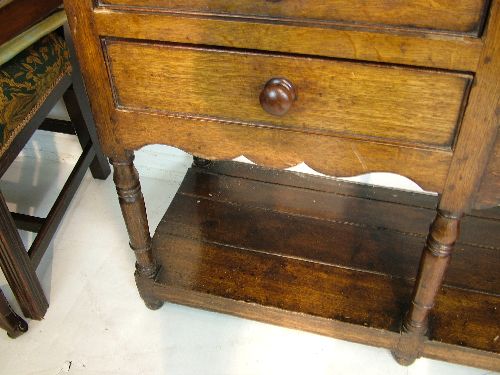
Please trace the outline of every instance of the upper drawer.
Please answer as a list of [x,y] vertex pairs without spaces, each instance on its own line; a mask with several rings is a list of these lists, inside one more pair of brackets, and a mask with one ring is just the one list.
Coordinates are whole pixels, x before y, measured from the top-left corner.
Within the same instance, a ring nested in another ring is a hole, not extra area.
[[102,4],[155,8],[168,11],[200,13],[262,18],[283,19],[298,21],[356,24],[375,26],[388,26],[415,29],[423,29],[476,35],[480,33],[487,8],[488,0],[330,0],[229,0],[191,0],[187,1],[173,0],[101,0]]
[[[107,40],[106,47],[115,99],[119,107],[158,112],[166,115],[196,118],[205,121],[252,126],[261,126],[312,133],[367,138],[399,143],[423,145],[448,149],[453,146],[461,115],[462,105],[470,80],[469,75],[322,59],[197,48],[160,44],[152,44]],[[287,114],[281,116],[270,115],[260,106],[259,97],[266,83],[273,78],[286,78],[295,86],[297,97]]]

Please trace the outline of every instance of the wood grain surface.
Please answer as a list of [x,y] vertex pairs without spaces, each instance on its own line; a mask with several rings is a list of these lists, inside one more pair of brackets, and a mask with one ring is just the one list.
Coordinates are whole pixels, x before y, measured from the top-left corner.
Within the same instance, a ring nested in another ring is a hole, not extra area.
[[408,177],[425,189],[430,191],[441,192],[447,173],[452,155],[450,151],[427,149],[322,135],[314,135],[277,129],[236,125],[203,120],[174,117],[152,113],[124,110],[117,110],[116,115],[119,131],[116,136],[123,147],[137,149],[145,145],[158,143],[171,145],[197,156],[209,159],[229,160],[243,155],[259,165],[281,169],[291,167],[303,162],[317,171],[333,176],[353,176],[373,172],[393,172]]
[[[498,131],[500,10],[499,0],[377,2],[371,1],[310,2],[285,0],[279,2],[217,1],[110,0],[106,2],[66,0],[70,23],[106,152],[120,161],[130,150],[157,143],[175,146],[204,159],[230,159],[243,154],[256,163],[278,169],[304,162],[314,169],[330,175],[349,176],[372,172],[394,172],[408,177],[426,189],[441,193],[435,237],[418,266],[417,262],[429,218],[426,210],[436,208],[437,198],[406,197],[404,202],[397,202],[398,194],[363,192],[362,197],[347,196],[323,207],[276,203],[287,197],[300,202],[298,191],[251,185],[243,174],[244,183],[195,177],[191,185],[209,184],[195,194],[180,192],[154,238],[154,258],[163,267],[154,278],[136,277],[139,292],[150,308],[157,308],[166,300],[256,319],[406,352],[408,362],[422,355],[500,371],[499,341],[493,328],[498,325],[498,212],[467,216],[448,273],[446,269],[453,240],[458,236],[458,219],[472,208],[479,186],[494,205],[496,180],[487,179],[495,170],[494,142]],[[263,86],[272,78],[290,79],[297,93],[287,112],[268,108],[280,117],[265,114],[258,102]],[[430,315],[428,337],[426,314],[414,341],[419,345],[404,345],[400,331],[403,315],[410,305],[415,274],[421,282],[415,293]],[[311,188],[303,197],[324,202],[317,194],[326,184],[322,179],[321,188]],[[238,199],[232,194],[243,186],[245,199]],[[101,49],[106,42],[111,46],[106,61]],[[236,229],[222,221],[227,217],[240,224]],[[294,236],[289,228],[304,229]],[[134,220],[125,212],[128,225]],[[330,209],[335,218],[325,218]],[[446,255],[444,262],[433,258]],[[343,193],[357,189],[343,187]],[[136,227],[130,237],[140,234]],[[345,5],[335,13],[335,5]],[[390,4],[390,10],[377,7]]]
[[484,208],[496,206],[500,200],[500,132],[497,128],[497,135],[495,144],[482,179],[480,188],[476,195],[475,208]]
[[481,39],[463,36],[435,35],[408,33],[396,33],[379,30],[352,29],[341,27],[329,28],[261,22],[244,19],[216,19],[208,17],[186,16],[126,10],[112,10],[105,8],[96,8],[93,16],[98,35],[137,39],[220,46],[315,55],[361,60],[475,72],[483,44]]
[[[470,76],[337,61],[208,49],[109,41],[106,45],[117,106],[131,109],[154,110],[190,117],[208,118],[234,124],[264,126],[313,133],[366,137],[446,148],[451,148],[457,131],[463,99],[469,83]],[[259,104],[259,97],[269,79],[285,77],[294,85],[298,97],[284,116],[269,115]]]
[[[340,194],[280,184],[265,168],[246,178],[218,174],[216,167],[209,169],[191,169],[156,231],[153,241],[153,249],[162,267],[153,285],[143,285],[147,292],[158,298],[321,333],[391,348],[398,340],[389,334],[399,332],[402,315],[410,302],[411,288],[425,237],[419,233],[433,215],[434,210],[346,195],[351,187],[339,187]],[[447,359],[498,370],[500,347],[495,339],[496,331],[490,329],[498,319],[498,264],[489,266],[499,249],[482,248],[485,238],[476,233],[471,245],[459,244],[431,318],[429,341],[424,340],[423,352],[429,351],[436,358]],[[391,215],[392,210],[398,210],[400,220],[415,226],[416,232],[402,232],[399,224],[373,218],[365,218],[362,213],[373,209],[381,217]],[[307,200],[314,197],[320,207],[328,200],[331,206],[323,211],[312,204],[307,206],[297,199],[297,194]],[[488,241],[498,242],[497,230],[487,234]],[[317,323],[317,319],[329,321],[330,330]],[[365,187],[364,195],[381,188]],[[299,323],[293,318],[298,312],[303,318]],[[339,323],[345,324],[339,331],[332,328]],[[313,187],[315,177],[305,177]],[[446,352],[439,345],[448,345]],[[478,218],[471,217],[467,225]],[[456,352],[463,352],[460,359]]]
[[[479,66],[471,92],[455,152],[448,176],[445,189],[440,204],[440,208],[447,211],[458,213],[470,211],[476,194],[481,184],[481,180],[485,173],[490,156],[494,151],[495,142],[500,123],[500,1],[493,1],[486,37],[485,47],[482,52]],[[490,189],[490,182],[494,191],[499,179],[493,178],[482,189]],[[493,195],[498,197],[498,192]],[[492,196],[488,195],[490,201]],[[496,204],[500,203],[497,199]],[[493,166],[495,168],[495,160]]]
[[[416,207],[408,207],[395,203],[291,187],[265,182],[193,171],[189,171],[179,190],[179,195],[170,207],[170,216],[182,211],[182,215],[163,225],[162,230],[172,233],[182,232],[187,236],[210,242],[230,243],[241,248],[278,252],[294,258],[308,259],[327,264],[335,264],[358,269],[369,269],[374,272],[410,279],[415,278],[420,255],[429,226],[435,214],[435,210]],[[496,271],[500,266],[500,258],[494,256],[500,251],[500,233],[496,230],[500,221],[493,219],[471,218],[463,225],[477,227],[478,222],[490,230],[480,233],[469,231],[460,240],[453,258],[453,267],[447,275],[446,285],[457,286],[466,289],[472,284],[476,290],[496,294],[500,283],[500,276]],[[274,233],[280,233],[281,240],[277,241],[269,234],[270,227]],[[343,247],[343,252],[331,252],[334,247]],[[294,204],[285,204],[282,199],[284,195]],[[312,247],[310,243],[310,237],[318,238]],[[192,204],[192,199],[199,200],[196,206]],[[482,243],[476,243],[479,235]],[[238,210],[234,210],[234,205],[239,205]],[[201,209],[206,216],[200,215]],[[470,270],[482,270],[477,273]]]
[[352,25],[363,24],[379,25],[449,31],[476,34],[480,32],[483,16],[488,3],[484,0],[421,0],[398,1],[386,0],[340,0],[335,1],[317,0],[260,1],[246,0],[233,1],[229,0],[216,1],[204,0],[192,0],[188,1],[174,0],[165,1],[161,0],[105,0],[101,3],[149,8],[172,11],[217,14],[236,16],[254,16],[266,18],[317,21],[332,21],[348,23]]

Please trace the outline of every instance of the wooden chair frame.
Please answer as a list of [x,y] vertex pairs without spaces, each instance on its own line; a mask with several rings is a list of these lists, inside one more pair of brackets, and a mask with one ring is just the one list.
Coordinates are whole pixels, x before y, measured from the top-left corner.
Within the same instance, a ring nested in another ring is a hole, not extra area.
[[[84,176],[89,166],[94,178],[106,179],[110,172],[110,166],[99,145],[91,111],[69,33],[65,26],[65,38],[71,55],[72,73],[67,75],[57,84],[34,116],[17,136],[5,154],[0,159],[0,179],[37,129],[76,134],[82,147],[83,151],[46,218],[34,217],[22,214],[10,212],[0,191],[0,265],[24,315],[32,319],[42,319],[48,309],[48,303],[35,272],[45,252]],[[15,313],[11,310],[2,294],[0,298],[0,327],[6,328],[12,338],[23,332],[24,325],[15,318]],[[54,121],[45,118],[61,97],[64,99],[71,122]],[[34,232],[38,235],[27,252],[18,233],[18,229]]]

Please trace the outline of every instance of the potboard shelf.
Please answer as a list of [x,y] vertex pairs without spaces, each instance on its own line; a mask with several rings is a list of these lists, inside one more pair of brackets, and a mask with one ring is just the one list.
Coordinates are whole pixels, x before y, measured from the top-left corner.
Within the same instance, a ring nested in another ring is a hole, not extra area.
[[[191,167],[154,235],[153,248],[161,267],[155,279],[139,281],[141,292],[163,300],[230,314],[390,349],[397,345],[403,315],[408,306],[426,234],[435,214],[437,197],[287,172],[281,172],[233,162],[219,162],[204,168]],[[430,319],[430,329],[421,355],[492,369],[500,369],[499,309],[500,275],[500,223],[496,209],[464,218],[461,238],[456,247],[445,281]]]

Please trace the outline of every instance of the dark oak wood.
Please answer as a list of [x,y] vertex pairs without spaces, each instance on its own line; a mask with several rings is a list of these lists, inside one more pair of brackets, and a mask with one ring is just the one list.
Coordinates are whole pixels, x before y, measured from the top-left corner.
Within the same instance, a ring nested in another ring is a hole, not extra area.
[[260,104],[265,111],[274,116],[283,116],[288,112],[297,98],[297,92],[295,86],[285,78],[273,78],[266,83],[259,97]]
[[76,164],[53,205],[39,230],[28,252],[33,268],[37,268],[43,256],[67,210],[86,172],[95,156],[95,150],[90,142],[84,149]]
[[55,10],[62,5],[63,1],[61,0],[46,0],[42,1],[36,0],[15,0],[0,8],[0,24],[2,27],[0,34],[0,45],[6,42],[29,28],[49,15]]
[[35,233],[39,232],[44,222],[44,218],[37,217],[19,213],[11,212],[12,217],[18,229]]
[[56,119],[50,118],[46,118],[39,127],[38,130],[42,130],[60,133],[65,134],[76,135],[75,130],[71,122],[71,121]]
[[4,329],[7,333],[10,338],[15,338],[26,332],[28,329],[27,323],[12,310],[2,291],[0,289],[0,328]]
[[395,2],[388,0],[370,1],[348,0],[335,1],[313,0],[299,0],[287,1],[285,5],[280,1],[267,1],[261,2],[249,0],[242,0],[236,1],[226,0],[214,2],[207,0],[182,1],[176,0],[166,2],[161,0],[105,0],[100,3],[126,6],[128,10],[133,6],[142,9],[201,14],[215,14],[232,17],[258,18],[278,20],[308,21],[312,23],[320,21],[342,22],[354,27],[365,24],[371,25],[375,27],[392,26],[404,28],[443,31],[451,31],[476,35],[480,33],[484,14],[487,8],[488,2],[484,0],[467,0],[458,2],[450,0],[433,1],[429,0],[413,0],[401,2]]
[[[420,254],[429,226],[435,215],[434,209],[411,206],[405,200],[404,193],[394,197],[394,190],[356,185],[330,179],[329,190],[316,190],[322,187],[322,179],[299,178],[302,185],[304,181],[315,182],[312,186],[293,186],[288,179],[279,181],[273,180],[273,172],[259,167],[255,176],[243,175],[235,177],[191,169],[186,176],[178,192],[180,196],[172,203],[171,210],[177,210],[185,215],[182,224],[168,223],[172,231],[183,231],[196,237],[201,228],[205,239],[211,241],[222,240],[242,248],[272,248],[278,244],[266,236],[269,222],[273,222],[272,228],[283,237],[275,251],[297,258],[308,258],[320,263],[342,265],[346,267],[371,267],[373,272],[412,279],[416,277]],[[464,220],[464,227],[453,258],[454,268],[447,273],[446,284],[466,289],[470,283],[478,290],[496,294],[500,281],[497,269],[500,265],[497,255],[500,241],[498,230],[499,220],[467,216]],[[190,199],[205,199],[199,203],[208,217],[200,217],[195,206],[189,206]],[[331,253],[330,249],[341,246],[347,249],[351,246],[356,252],[347,251]],[[294,205],[281,204],[285,184],[287,197]],[[313,251],[307,241],[311,237],[322,237],[315,244]],[[237,203],[240,207],[237,216],[226,208]],[[226,218],[215,228],[210,226],[213,221],[221,217]],[[372,246],[372,238],[377,238],[383,246]],[[244,218],[256,215],[259,211],[259,220],[249,220]],[[408,220],[401,220],[402,207]],[[213,168],[219,172],[220,163],[214,163]],[[484,232],[477,231],[477,227],[485,227]],[[373,194],[383,195],[378,199],[374,199]],[[248,166],[243,165],[238,168],[249,170]],[[481,238],[481,245],[477,245],[477,238]],[[354,189],[348,194],[344,189]],[[321,233],[332,233],[323,237]],[[278,173],[286,176],[291,173]],[[302,228],[299,232],[294,228]],[[469,258],[474,253],[474,259]]]
[[[326,176],[315,176],[314,179],[304,178],[304,174],[291,172],[289,173],[282,173],[278,170],[265,168],[255,164],[235,163],[231,161],[217,161],[204,168],[218,176],[222,176],[239,177],[245,179],[260,180],[264,174],[266,182],[298,188],[301,188],[313,191],[328,192],[351,197],[361,197],[371,200],[397,203],[415,207],[426,208],[435,210],[437,207],[437,196],[433,194],[409,191],[392,188],[380,187],[376,189],[372,186],[361,183],[353,183],[345,184],[343,180]],[[477,215],[483,217],[484,211],[478,211]],[[500,216],[492,215],[499,218]],[[430,218],[429,223],[433,220]],[[269,187],[273,185],[265,185]]]
[[48,307],[48,303],[34,269],[31,264],[30,260],[6,204],[3,196],[0,191],[0,264],[7,281],[11,288],[25,316],[32,319],[42,319],[46,312]]
[[[162,299],[284,325],[394,349],[398,347],[401,319],[408,306],[421,250],[425,240],[425,226],[432,220],[433,210],[404,204],[366,198],[368,190],[385,190],[366,186],[362,195],[345,195],[346,190],[359,188],[355,184],[336,182],[343,187],[337,190],[333,183],[329,192],[319,191],[323,179],[302,176],[317,189],[293,187],[267,178],[276,172],[260,169],[251,176],[232,177],[217,173],[218,162],[208,169],[191,169],[155,233],[152,247],[162,268],[152,283],[140,284],[146,294]],[[465,342],[481,360],[474,364],[498,370],[500,363],[500,348],[494,339],[497,331],[489,329],[500,317],[498,310],[500,289],[498,248],[486,249],[484,242],[500,244],[500,231],[488,233],[488,240],[477,236],[471,240],[475,245],[466,245],[460,240],[443,288],[437,300],[438,308],[431,313],[431,326],[428,338],[418,336],[421,346],[418,351],[423,355],[435,345],[448,345],[447,354],[441,353],[433,358],[452,359],[460,363],[469,363],[470,358],[455,358]],[[398,219],[414,226],[402,232],[401,224],[389,220],[382,224],[378,217],[392,217],[397,212]],[[448,219],[438,218],[433,231],[434,236],[449,233],[440,225]],[[300,324],[288,317],[294,313],[304,314]],[[330,323],[330,329],[317,325],[317,318]],[[373,211],[378,215],[367,219],[362,213]],[[454,324],[442,324],[453,315]],[[498,229],[500,221],[490,219]],[[313,198],[318,204],[305,204]],[[326,201],[331,206],[322,209]],[[469,223],[478,218],[469,217]],[[480,269],[483,277],[476,274]]]

